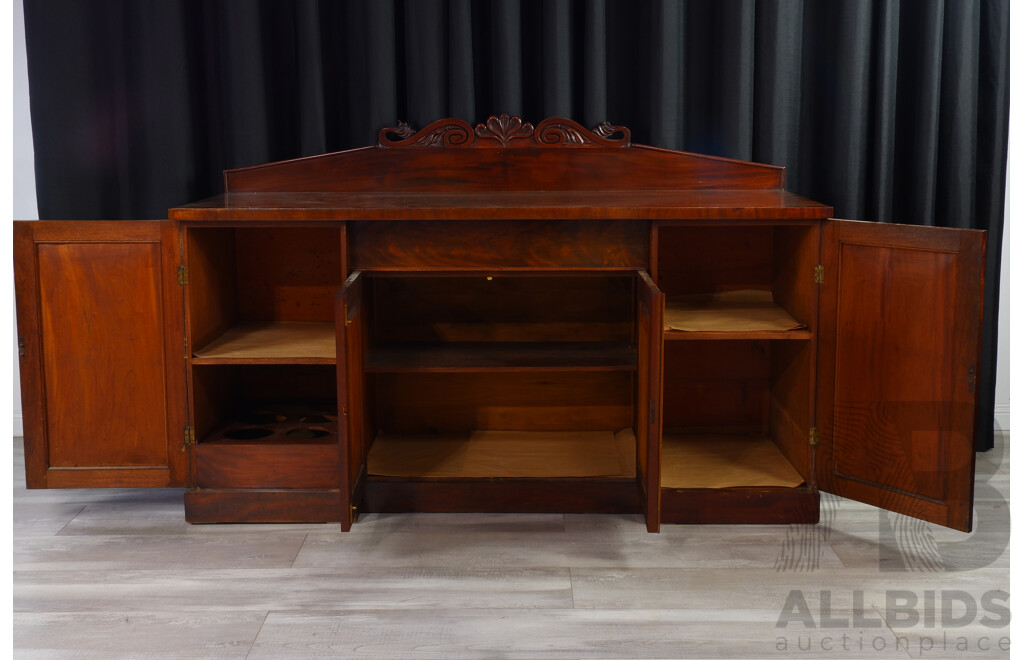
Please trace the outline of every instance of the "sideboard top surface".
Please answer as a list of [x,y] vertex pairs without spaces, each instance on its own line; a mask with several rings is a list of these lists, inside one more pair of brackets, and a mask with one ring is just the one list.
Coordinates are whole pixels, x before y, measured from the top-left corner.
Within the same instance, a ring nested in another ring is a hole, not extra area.
[[493,191],[447,192],[275,192],[227,193],[169,211],[169,218],[180,220],[384,220],[475,219],[754,219],[820,219],[832,217],[831,207],[779,190],[654,190],[582,191],[507,191],[497,194]]

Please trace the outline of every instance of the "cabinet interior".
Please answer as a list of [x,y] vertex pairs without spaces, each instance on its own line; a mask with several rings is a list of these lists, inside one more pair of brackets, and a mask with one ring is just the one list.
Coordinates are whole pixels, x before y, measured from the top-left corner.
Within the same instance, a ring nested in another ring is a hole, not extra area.
[[188,269],[188,331],[193,360],[207,362],[247,360],[297,360],[333,362],[335,349],[333,297],[343,281],[341,233],[337,227],[204,227],[186,229],[186,245]]
[[341,233],[337,227],[190,227],[186,229],[187,294],[186,299],[193,430],[196,442],[195,477],[198,488],[249,488],[328,489],[338,487],[339,445],[334,319],[334,294],[342,284]]
[[366,363],[368,466],[369,476],[400,478],[600,477],[636,479],[634,408],[637,366],[634,275],[410,274],[369,276],[364,304],[369,306]]
[[338,439],[338,422],[336,376],[333,365],[246,365],[195,365],[192,370],[193,418],[196,437],[199,443],[241,444],[262,445],[273,443],[336,443]]
[[[810,478],[814,339],[817,298],[814,274],[819,252],[818,228],[813,225],[670,225],[659,228],[657,281],[666,298],[663,386],[663,424],[661,481],[662,489],[797,487]],[[670,316],[677,320],[677,327],[698,328],[683,331],[669,326]]]

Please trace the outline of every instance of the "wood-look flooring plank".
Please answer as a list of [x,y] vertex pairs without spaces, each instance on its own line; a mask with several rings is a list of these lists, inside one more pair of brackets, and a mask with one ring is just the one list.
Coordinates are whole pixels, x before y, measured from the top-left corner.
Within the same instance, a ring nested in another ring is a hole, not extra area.
[[[701,658],[726,657],[756,658],[797,656],[797,630],[776,630],[777,613],[763,610],[584,610],[574,609],[547,611],[493,609],[489,610],[379,611],[270,612],[249,655],[250,660],[321,658],[411,658],[449,660],[468,658],[545,658]],[[881,637],[887,647],[881,652],[869,648],[842,654],[850,658],[907,658],[906,654],[895,648],[895,637],[887,629],[863,631],[866,638]],[[788,637],[790,648],[778,650],[778,637]]]
[[59,532],[84,510],[86,504],[71,502],[61,502],[23,502],[13,507],[12,515],[14,535],[21,538],[37,536],[53,536]]
[[573,603],[568,569],[460,569],[357,569],[353,570],[277,569],[111,571],[97,570],[69,573],[62,571],[16,571],[14,609],[18,612],[96,612],[141,611],[185,612],[317,610],[326,606],[347,609],[419,609],[427,612],[435,608],[570,609]]
[[239,533],[247,534],[322,531],[337,531],[338,523],[264,524],[191,524],[185,521],[183,497],[180,491],[171,501],[154,503],[138,502],[130,498],[111,498],[104,501],[87,503],[81,512],[60,531],[60,536],[176,535],[213,535]]
[[454,531],[485,534],[492,532],[559,532],[565,530],[565,516],[561,514],[521,513],[397,513],[393,514],[361,514],[349,534],[419,534],[443,529],[450,532]]
[[16,507],[19,503],[58,502],[79,502],[83,503],[102,502],[132,502],[141,507],[151,504],[161,506],[176,502],[182,506],[184,490],[180,488],[99,489],[26,489],[23,483],[14,485],[13,500]]
[[291,566],[305,538],[304,533],[258,534],[233,533],[216,536],[123,536],[32,538],[15,539],[13,555],[15,570],[49,570],[76,571],[101,569],[108,570],[212,569],[219,568],[282,568]]
[[115,660],[122,658],[184,659],[189,658],[246,658],[266,616],[264,612],[177,613],[126,611],[113,613],[92,613],[14,614],[14,656],[20,659],[62,659]]
[[571,572],[575,608],[592,609],[706,609],[709,602],[717,609],[762,609],[781,613],[791,592],[797,589],[818,623],[821,609],[820,595],[823,589],[829,594],[828,607],[835,610],[855,608],[855,593],[862,593],[864,608],[885,608],[887,591],[909,590],[922,595],[925,590],[936,588],[937,577],[941,576],[940,588],[981,594],[992,589],[1008,589],[1009,583],[1005,569],[991,568],[964,573],[884,572],[867,573],[851,571],[845,568],[810,571],[765,571],[761,569],[606,569],[572,568]]
[[[780,535],[758,531],[756,527],[719,526],[699,533],[686,532],[654,534],[616,533],[516,532],[461,533],[441,528],[420,534],[368,535],[347,535],[310,533],[295,562],[295,567],[314,568],[344,567],[359,564],[397,567],[401,566],[494,568],[499,567],[680,567],[772,567],[775,561],[773,541]],[[830,548],[824,546],[820,563],[827,566],[842,566]]]

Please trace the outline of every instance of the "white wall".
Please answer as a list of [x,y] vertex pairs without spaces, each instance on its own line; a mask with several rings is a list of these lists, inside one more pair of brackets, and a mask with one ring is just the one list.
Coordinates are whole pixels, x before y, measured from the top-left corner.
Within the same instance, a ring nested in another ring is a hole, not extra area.
[[[1006,222],[1003,239],[999,299],[998,341],[997,348],[998,356],[995,399],[995,429],[1008,431],[1010,426],[1010,295],[1011,283],[1009,269],[1010,255],[1009,251],[1011,227],[1010,185],[1007,185]],[[1008,170],[1008,182],[1012,184],[1011,174]]]
[[[22,0],[16,0],[14,5],[13,42],[13,219],[38,219],[34,170],[34,157],[29,106],[29,95],[23,6]],[[16,370],[18,363],[16,341],[17,334],[15,329],[12,333],[15,338],[14,359],[15,371],[13,381],[13,415],[14,435],[23,434],[20,383]],[[12,309],[14,297],[12,292],[11,299]]]

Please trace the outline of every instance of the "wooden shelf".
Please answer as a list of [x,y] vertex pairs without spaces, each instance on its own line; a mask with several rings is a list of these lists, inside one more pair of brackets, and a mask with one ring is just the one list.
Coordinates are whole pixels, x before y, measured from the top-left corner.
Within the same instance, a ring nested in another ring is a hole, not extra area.
[[799,487],[805,480],[786,459],[769,437],[753,435],[719,434],[686,434],[669,432],[664,432],[661,457],[662,467],[661,485],[663,489],[723,489],[749,487]]
[[265,323],[245,323],[234,326],[216,339],[193,353],[192,364],[334,364],[336,360],[336,344],[335,329],[333,323],[291,322],[269,322]]
[[472,342],[474,343],[412,344],[373,347],[369,352],[365,366],[366,372],[461,372],[502,370],[511,371],[565,370],[578,371],[597,371],[602,370],[625,371],[636,370],[637,357],[635,348],[621,343],[589,342]]
[[806,329],[801,329],[786,331],[681,331],[666,329],[664,336],[665,340],[747,340],[751,339],[772,340],[801,340],[806,341],[812,339],[812,333]]
[[201,438],[199,444],[204,445],[214,444],[263,446],[273,444],[290,445],[313,444],[336,444],[338,440],[338,420],[336,408],[328,404],[323,406],[281,402],[265,402],[261,404],[253,403],[235,414],[216,431],[205,438]]
[[665,308],[665,340],[770,339],[809,340],[813,336],[803,323],[796,320],[781,306],[773,302],[771,291],[740,290],[701,295],[695,295],[667,300]]

